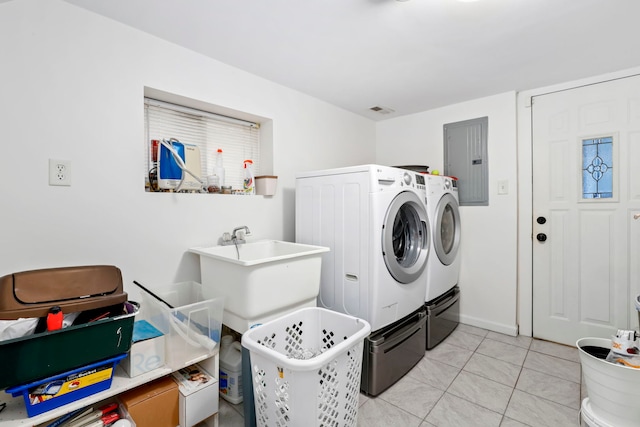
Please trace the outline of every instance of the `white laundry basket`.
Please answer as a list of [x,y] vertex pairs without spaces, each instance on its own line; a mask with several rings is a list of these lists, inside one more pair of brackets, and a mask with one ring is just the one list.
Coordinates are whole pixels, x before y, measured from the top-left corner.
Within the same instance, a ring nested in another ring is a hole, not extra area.
[[256,418],[257,425],[262,427],[331,426],[339,427],[356,426],[359,397],[364,338],[370,333],[370,325],[364,320],[322,308],[314,307],[298,310],[245,332],[242,338],[242,345],[249,350],[250,354]]

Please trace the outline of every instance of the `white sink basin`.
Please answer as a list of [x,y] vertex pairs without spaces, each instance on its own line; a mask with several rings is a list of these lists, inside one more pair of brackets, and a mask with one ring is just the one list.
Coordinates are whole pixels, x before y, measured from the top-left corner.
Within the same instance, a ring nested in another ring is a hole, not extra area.
[[200,255],[201,279],[205,298],[225,296],[225,310],[223,323],[235,330],[242,333],[255,324],[264,322],[298,308],[316,305],[316,299],[319,292],[322,253],[328,252],[330,248],[275,240],[264,240],[239,244],[236,250],[236,245],[192,248],[189,251]]
[[259,264],[272,263],[280,260],[297,258],[321,253],[329,251],[329,248],[289,242],[273,240],[263,240],[259,241],[239,244],[236,250],[236,245],[222,246],[217,246],[205,248],[191,248],[190,251],[208,257],[243,266],[251,266]]

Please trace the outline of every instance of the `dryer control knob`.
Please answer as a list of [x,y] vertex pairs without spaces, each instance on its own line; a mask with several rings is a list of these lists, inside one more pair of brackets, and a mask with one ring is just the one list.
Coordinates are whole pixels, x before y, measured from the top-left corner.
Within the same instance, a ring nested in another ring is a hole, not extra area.
[[403,180],[406,185],[410,185],[412,181],[412,178],[410,174],[405,172],[403,176]]

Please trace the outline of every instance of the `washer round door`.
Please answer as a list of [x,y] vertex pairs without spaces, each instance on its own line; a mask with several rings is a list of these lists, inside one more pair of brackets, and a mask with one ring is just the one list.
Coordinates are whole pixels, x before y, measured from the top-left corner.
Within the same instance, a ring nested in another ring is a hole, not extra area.
[[444,265],[450,265],[455,260],[460,242],[460,217],[458,203],[455,197],[450,193],[446,193],[439,201],[436,209],[434,233],[434,245],[435,251],[440,261]]
[[383,226],[382,239],[382,248],[384,261],[389,272],[396,281],[405,284],[411,283],[418,279],[425,269],[428,255],[430,241],[428,220],[424,205],[415,192],[405,191],[398,194],[393,200],[387,210]]

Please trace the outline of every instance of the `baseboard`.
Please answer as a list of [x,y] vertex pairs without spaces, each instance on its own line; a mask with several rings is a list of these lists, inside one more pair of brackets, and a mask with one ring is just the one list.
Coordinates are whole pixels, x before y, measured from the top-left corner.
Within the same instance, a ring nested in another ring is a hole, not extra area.
[[480,328],[489,330],[495,332],[504,334],[512,336],[518,336],[518,325],[509,325],[488,321],[485,319],[476,318],[476,317],[467,316],[460,314],[460,323]]

